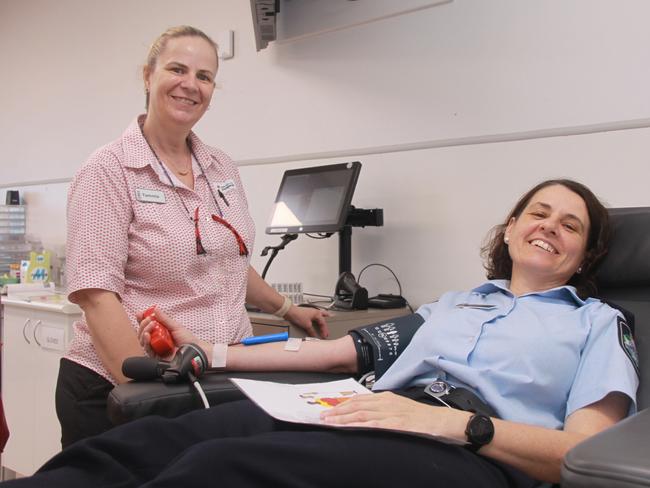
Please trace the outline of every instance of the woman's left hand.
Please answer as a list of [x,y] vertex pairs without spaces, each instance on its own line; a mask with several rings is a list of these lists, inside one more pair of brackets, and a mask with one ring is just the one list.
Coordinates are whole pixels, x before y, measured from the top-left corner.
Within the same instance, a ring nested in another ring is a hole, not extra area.
[[329,317],[331,315],[327,311],[309,307],[301,307],[293,305],[284,317],[287,320],[296,326],[304,330],[308,336],[313,337],[317,336],[326,339],[329,335],[329,329],[325,317]]
[[378,428],[440,436],[465,441],[464,431],[470,414],[467,412],[424,404],[390,392],[357,395],[338,405],[321,413],[321,419],[326,424],[341,426]]

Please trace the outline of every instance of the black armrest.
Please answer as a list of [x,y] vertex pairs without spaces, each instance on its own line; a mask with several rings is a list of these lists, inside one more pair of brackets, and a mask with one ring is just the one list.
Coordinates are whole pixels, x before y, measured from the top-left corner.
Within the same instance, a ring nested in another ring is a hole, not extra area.
[[[169,384],[157,381],[139,382],[134,381],[116,386],[111,392],[108,399],[108,417],[115,426],[147,415],[161,415],[167,417],[174,417],[198,408],[204,408],[196,390],[189,383]],[[244,378],[293,384],[332,381],[350,377],[349,374],[294,372],[251,372],[245,373],[229,372],[227,373],[208,373],[200,378],[200,383],[211,406],[245,398],[244,394],[231,382],[229,378]]]
[[565,457],[561,472],[562,488],[627,488],[650,487],[650,407],[579,444],[569,451]]

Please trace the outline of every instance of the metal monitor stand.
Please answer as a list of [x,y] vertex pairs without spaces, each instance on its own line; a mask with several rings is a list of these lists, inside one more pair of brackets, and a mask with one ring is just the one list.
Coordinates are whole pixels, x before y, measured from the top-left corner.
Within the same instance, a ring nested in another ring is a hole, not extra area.
[[339,276],[345,272],[351,272],[351,247],[352,227],[383,226],[383,209],[359,209],[351,205],[345,225],[338,231],[339,237]]
[[345,224],[338,233],[339,235],[339,276],[346,271],[351,273],[351,248],[352,226]]

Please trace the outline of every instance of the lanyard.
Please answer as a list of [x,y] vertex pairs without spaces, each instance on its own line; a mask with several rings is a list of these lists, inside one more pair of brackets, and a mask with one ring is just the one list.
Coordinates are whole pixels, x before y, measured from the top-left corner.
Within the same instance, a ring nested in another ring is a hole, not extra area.
[[[195,208],[194,217],[189,210],[177,187],[163,163],[145,136],[141,125],[140,127],[142,135],[155,158],[169,181],[188,216],[190,221],[193,223],[195,231],[197,255],[203,255],[207,254],[202,244],[198,225],[199,217],[199,207]],[[204,170],[202,165],[194,153],[192,146],[188,139],[187,143],[193,159],[196,160],[201,172],[205,179],[219,215],[212,215],[212,219],[227,228],[232,233],[236,240],[238,245],[240,255],[244,256],[248,256],[248,250],[243,239],[232,225],[223,218],[223,213],[211,184]],[[217,194],[229,208],[229,203],[222,191],[217,186]]]
[[[166,168],[154,149],[142,132],[143,137],[147,143],[147,144],[174,190],[187,214],[192,222],[194,222],[192,215],[182,197],[178,191],[178,189]],[[192,157],[197,163],[200,169],[201,173],[205,178],[207,184],[211,195],[216,206],[219,216],[223,218],[223,213],[211,184],[204,170],[202,165],[194,153],[194,151],[188,140],[188,146],[190,150]],[[217,188],[218,195],[224,202],[229,207],[229,203],[219,188]]]

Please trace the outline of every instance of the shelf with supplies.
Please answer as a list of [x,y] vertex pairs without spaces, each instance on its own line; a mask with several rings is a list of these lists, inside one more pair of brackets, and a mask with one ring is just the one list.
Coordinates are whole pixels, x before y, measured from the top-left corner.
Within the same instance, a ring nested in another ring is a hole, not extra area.
[[0,205],[0,276],[10,273],[10,265],[17,263],[28,257],[31,250],[31,245],[25,241],[26,223],[26,209],[25,205]]
[[[350,329],[379,322],[393,318],[411,314],[410,308],[404,307],[405,308],[354,310],[350,311],[334,310],[330,311],[331,316],[326,318],[330,331],[330,335],[329,339],[335,339],[346,335]],[[253,328],[253,335],[262,335],[288,331],[290,337],[305,337],[305,332],[301,329],[289,324],[286,320],[278,318],[273,315],[257,312],[248,312],[249,317]]]

